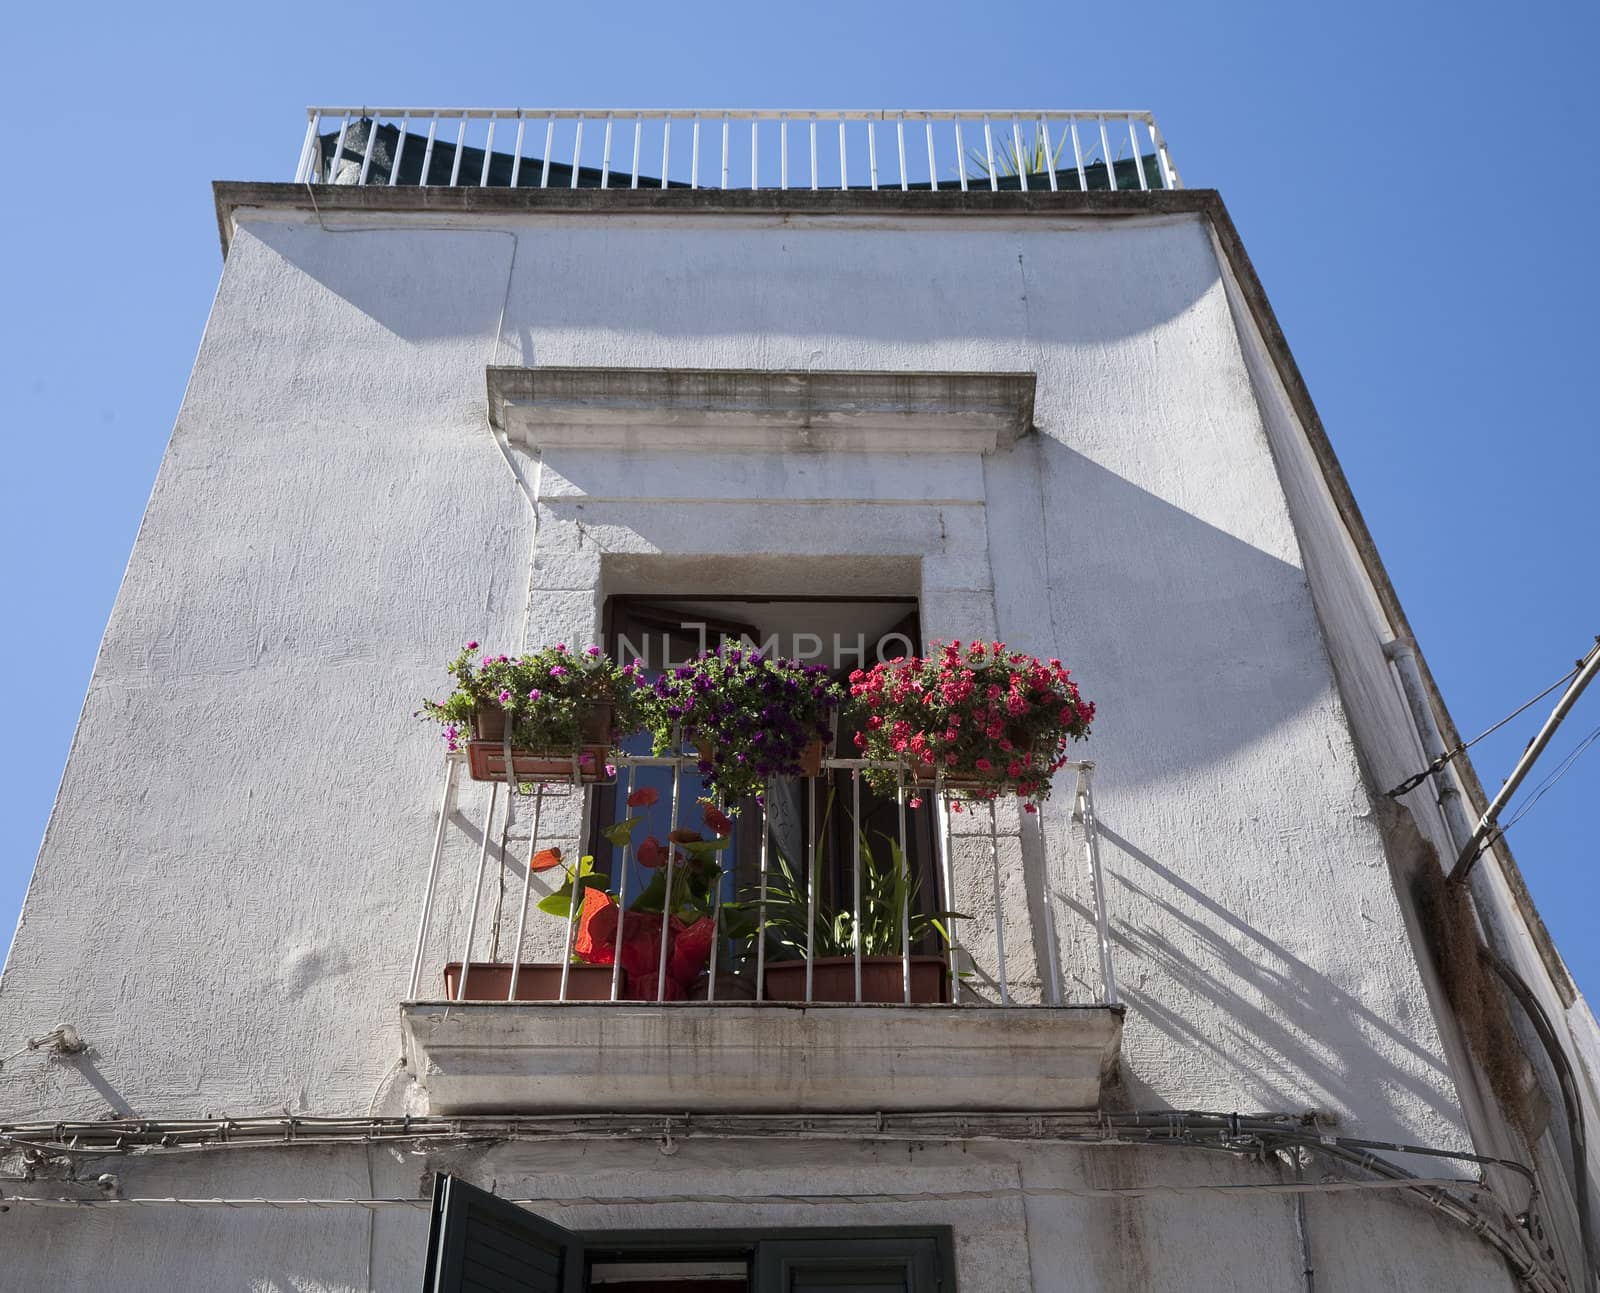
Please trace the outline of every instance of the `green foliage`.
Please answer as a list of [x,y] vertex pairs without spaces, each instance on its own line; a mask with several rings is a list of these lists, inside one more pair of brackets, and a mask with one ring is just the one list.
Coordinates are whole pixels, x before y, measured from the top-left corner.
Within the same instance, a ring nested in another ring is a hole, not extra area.
[[[860,921],[856,916],[852,877],[851,891],[841,903],[829,902],[819,891],[814,925],[809,918],[810,904],[808,889],[786,857],[774,850],[768,877],[764,923],[758,885],[745,891],[738,909],[756,929],[763,930],[772,960],[804,959],[809,946],[816,957],[853,956],[859,939],[863,956],[901,956],[903,942],[914,950],[930,931],[948,945],[948,921],[967,917],[952,911],[918,912],[919,883],[898,843],[887,835],[879,835],[888,850],[885,858],[874,852],[867,833],[858,827],[861,873]],[[825,853],[820,842],[813,855],[820,863]]]
[[[562,644],[519,657],[477,655],[477,643],[470,643],[446,668],[455,681],[455,690],[442,701],[425,700],[417,716],[442,724],[448,748],[454,751],[465,740],[482,712],[504,711],[514,747],[532,751],[569,751],[585,743],[612,743],[643,728],[642,687],[636,663],[621,668],[595,646],[575,653]],[[590,732],[598,709],[611,707],[610,728],[602,733]]]
[[677,754],[680,740],[703,748],[698,768],[711,795],[735,812],[743,799],[761,793],[772,778],[800,775],[802,750],[813,740],[830,736],[830,719],[843,697],[843,690],[829,678],[824,668],[789,660],[768,658],[750,647],[725,646],[662,674],[650,688],[646,721],[653,734],[656,755]]
[[[1067,137],[1065,129],[1053,148],[1047,149],[1043,133],[1035,126],[1031,139],[1025,136],[1020,154],[1010,133],[1003,130],[995,141],[995,172],[997,177],[1016,177],[1021,174],[1042,175],[1053,169],[1059,169],[1059,162]],[[968,177],[988,180],[990,173],[987,149],[980,147],[968,148]]]

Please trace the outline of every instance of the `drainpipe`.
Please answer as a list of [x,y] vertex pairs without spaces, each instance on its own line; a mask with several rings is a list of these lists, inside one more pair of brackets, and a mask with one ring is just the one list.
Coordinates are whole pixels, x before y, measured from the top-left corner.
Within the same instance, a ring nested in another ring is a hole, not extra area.
[[[1432,764],[1445,754],[1445,743],[1436,723],[1430,699],[1423,684],[1414,648],[1409,641],[1397,638],[1384,645],[1385,654],[1396,666],[1403,692],[1422,743],[1426,760]],[[1448,767],[1444,767],[1435,781],[1435,788],[1452,846],[1457,848],[1472,835],[1473,829],[1454,777]]]

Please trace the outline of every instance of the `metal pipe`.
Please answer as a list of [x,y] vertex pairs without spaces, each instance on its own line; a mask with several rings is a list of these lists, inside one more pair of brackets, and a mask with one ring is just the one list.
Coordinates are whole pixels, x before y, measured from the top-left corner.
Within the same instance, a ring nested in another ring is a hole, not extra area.
[[[675,854],[677,846],[671,836],[678,830],[682,764],[681,759],[673,764],[673,774],[666,867],[664,882],[663,905],[657,983],[657,1003],[663,1002],[672,909],[672,886]],[[681,731],[676,734],[676,745],[681,755],[682,736]]]
[[493,142],[496,124],[496,120],[491,118],[487,130],[483,162],[480,168],[478,187],[483,187],[487,186],[493,152]]
[[[942,814],[942,834],[943,846],[939,872],[943,899],[942,906],[948,913],[956,910],[953,888],[953,814],[945,782],[945,775],[942,769],[935,773],[935,797],[938,813]],[[960,1005],[959,953],[960,949],[954,918],[947,918],[948,938],[949,990],[952,1004]]]
[[[618,897],[618,918],[611,980],[610,999],[614,1002],[620,999],[621,949],[624,945],[627,896],[628,856],[632,833],[621,847],[620,871]],[[634,767],[627,767],[623,803],[625,813],[632,795],[634,780]]]
[[1080,795],[1080,812],[1085,834],[1087,860],[1091,878],[1102,987],[1103,1003],[1110,1005],[1120,1004],[1113,964],[1109,923],[1098,843],[1098,834],[1092,795],[1092,778],[1093,764],[1081,764]]
[[1004,921],[996,813],[994,801],[990,799],[988,805],[990,848],[993,876],[994,917],[997,946],[997,966],[1002,1006],[1011,1004],[1008,983],[1004,933]]
[[419,921],[408,999],[415,1000],[418,992],[425,941],[431,920],[431,914],[442,856],[446,829],[454,801],[460,761],[447,756],[444,783],[423,906]]
[[863,1001],[862,971],[863,939],[861,833],[860,818],[860,770],[851,770],[854,914],[854,966],[855,1000],[858,1005]]
[[815,959],[815,923],[816,919],[818,870],[816,828],[816,792],[815,779],[807,777],[807,813],[808,901],[805,1000],[808,1004],[813,999]]
[[[1431,763],[1443,755],[1445,744],[1434,717],[1431,702],[1423,683],[1414,647],[1408,640],[1394,639],[1384,645],[1385,654],[1394,665],[1426,758]],[[1441,775],[1433,782],[1437,800],[1452,847],[1459,848],[1473,833],[1455,777],[1447,767],[1440,767]]]
[[1543,726],[1525,750],[1505,782],[1492,800],[1458,856],[1449,878],[1454,883],[1464,880],[1483,851],[1492,844],[1489,833],[1495,826],[1499,814],[1550,742],[1560,725],[1589,684],[1600,671],[1600,636],[1579,663],[1577,675],[1568,686]]
[[465,134],[468,120],[463,116],[459,123],[449,183],[452,187],[457,186],[464,148]]
[[[909,883],[902,888],[900,920],[903,1003],[909,1005],[911,1001],[910,941],[909,928]],[[897,769],[897,806],[899,846],[902,863],[907,859],[906,787],[904,777],[904,768],[901,764]]]
[[390,173],[387,183],[391,187],[397,184],[401,161],[408,136],[409,112],[403,114],[400,122],[395,153],[391,161]]
[[542,806],[543,784],[539,783],[535,790],[535,801],[521,899],[516,941],[513,950],[513,967],[507,1000],[515,1000],[520,978],[525,927],[531,891],[532,862],[536,852]]
[[[1044,822],[1044,811],[1040,807],[1034,815],[1037,823],[1039,838],[1046,960],[1051,982],[1051,1004],[1058,1006],[1064,1002],[1061,969],[1061,958],[1055,914],[1055,895],[1051,877],[1052,868]],[[1081,783],[1081,771],[1078,775]]]
[[764,1001],[764,978],[768,875],[769,822],[764,795],[761,807],[761,836],[759,858],[759,885],[757,943],[756,1002]]
[[497,799],[499,782],[494,780],[491,784],[491,794],[484,825],[466,935],[461,958],[461,973],[458,981],[455,1001],[465,1000],[466,985],[471,963],[471,951],[475,938],[478,910]]

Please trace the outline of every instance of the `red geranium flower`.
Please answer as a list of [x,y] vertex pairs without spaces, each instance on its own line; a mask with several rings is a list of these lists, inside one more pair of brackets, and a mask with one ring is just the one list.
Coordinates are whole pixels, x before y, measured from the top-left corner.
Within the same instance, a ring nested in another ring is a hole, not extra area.
[[669,957],[668,976],[687,986],[707,965],[715,933],[715,923],[708,917],[702,917],[675,934]]
[[631,793],[626,800],[628,807],[652,807],[659,801],[659,794],[655,788],[648,786],[642,786]]
[[707,826],[719,836],[727,836],[732,830],[732,821],[714,805],[708,803],[704,806],[703,819]]
[[667,860],[667,852],[662,846],[658,838],[654,836],[650,836],[640,843],[637,853],[638,861],[642,866],[653,869],[658,868],[666,864]]
[[597,888],[591,887],[584,890],[574,942],[574,951],[586,964],[611,965],[616,957],[616,939],[620,910],[611,895]]

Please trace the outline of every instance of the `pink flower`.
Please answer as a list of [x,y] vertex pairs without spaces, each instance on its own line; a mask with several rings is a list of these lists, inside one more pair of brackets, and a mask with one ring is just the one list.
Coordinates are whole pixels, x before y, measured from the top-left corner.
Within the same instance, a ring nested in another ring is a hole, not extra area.
[[511,700],[511,695],[510,691],[506,689],[502,689],[499,693],[498,698],[503,707],[507,703]]
[[978,758],[974,765],[977,771],[984,772],[988,772],[992,770],[993,765],[987,758]]
[[598,657],[601,653],[601,649],[597,646],[591,646],[586,649],[586,654],[591,657]]
[[907,808],[916,809],[921,807],[923,802],[920,797],[913,797],[907,800]]
[[541,698],[542,692],[537,688],[532,688],[528,694],[530,700],[536,701]]
[[469,641],[466,645],[467,651],[477,650],[479,646],[478,641]]

